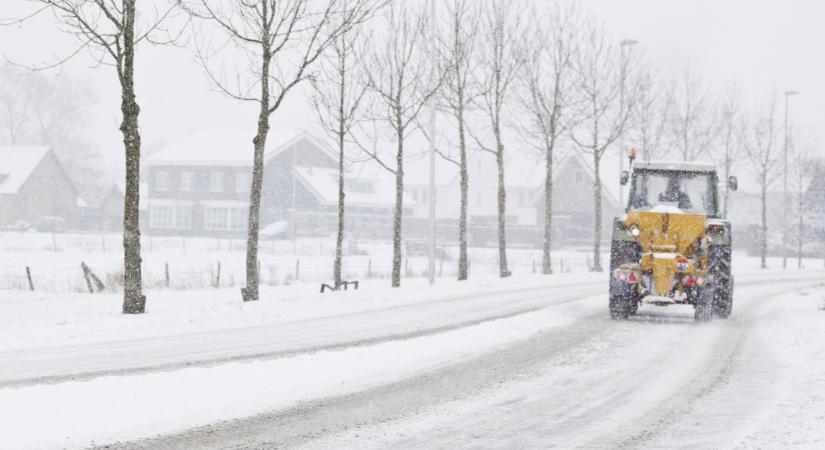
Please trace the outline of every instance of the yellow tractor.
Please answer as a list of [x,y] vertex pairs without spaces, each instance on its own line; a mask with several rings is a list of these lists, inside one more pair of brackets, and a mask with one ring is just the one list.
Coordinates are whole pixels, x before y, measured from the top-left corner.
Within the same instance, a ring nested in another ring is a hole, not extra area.
[[[635,149],[630,150],[630,164],[632,175],[626,171],[621,174],[622,185],[630,184],[627,207],[623,215],[614,219],[611,252],[609,309],[613,319],[626,318],[637,311],[638,306],[643,302],[655,305],[690,304],[695,306],[695,321],[706,321],[714,317],[727,318],[731,313],[734,280],[731,271],[731,223],[720,217],[717,173],[714,165],[684,162],[641,162],[634,165]],[[737,180],[732,175],[727,181],[730,190],[737,190]]]

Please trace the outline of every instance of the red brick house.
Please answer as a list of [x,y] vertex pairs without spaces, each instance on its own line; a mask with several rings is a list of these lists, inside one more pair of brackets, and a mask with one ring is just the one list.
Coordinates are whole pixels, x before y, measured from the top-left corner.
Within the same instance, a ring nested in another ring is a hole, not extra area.
[[19,221],[31,222],[45,216],[52,216],[64,219],[70,228],[77,227],[79,199],[77,190],[67,173],[51,149],[45,146],[0,146],[0,226],[14,224]]

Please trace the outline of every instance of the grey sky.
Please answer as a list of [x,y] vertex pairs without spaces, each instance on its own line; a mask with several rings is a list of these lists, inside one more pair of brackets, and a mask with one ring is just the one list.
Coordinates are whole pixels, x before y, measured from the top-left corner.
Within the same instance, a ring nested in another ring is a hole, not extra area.
[[[687,62],[715,84],[722,84],[735,80],[741,85],[748,101],[764,96],[773,88],[799,90],[801,95],[793,99],[792,109],[797,123],[820,135],[825,128],[825,110],[821,106],[825,97],[825,47],[825,30],[820,22],[825,15],[825,3],[820,1],[716,0],[667,1],[663,0],[583,0],[582,5],[601,19],[617,38],[632,38],[639,41],[637,48],[645,50],[664,76],[678,70]],[[255,119],[254,107],[237,103],[214,91],[187,49],[144,46],[139,53],[137,94],[142,108],[141,124],[144,142],[149,149],[196,129],[215,128],[250,129]],[[64,72],[91,82],[99,92],[99,107],[92,113],[91,140],[110,156],[113,167],[120,159],[119,96],[113,69],[106,67],[92,68],[93,59],[86,54],[65,65]],[[53,20],[47,16],[22,26],[0,28],[0,52],[16,61],[32,64],[49,60],[52,54],[61,54],[69,49],[68,37],[53,30]],[[272,119],[275,128],[311,128],[314,118],[299,90]],[[18,16],[33,9],[33,4],[24,0],[1,0],[0,17]]]

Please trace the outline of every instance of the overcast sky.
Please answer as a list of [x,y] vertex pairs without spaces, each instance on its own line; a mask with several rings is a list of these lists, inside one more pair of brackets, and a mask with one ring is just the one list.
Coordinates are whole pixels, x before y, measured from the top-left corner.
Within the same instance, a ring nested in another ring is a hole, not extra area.
[[[825,129],[825,30],[821,23],[825,14],[825,2],[814,0],[582,0],[582,5],[602,20],[617,38],[632,38],[639,41],[637,49],[644,49],[663,74],[673,73],[688,63],[712,82],[720,85],[736,80],[750,100],[765,95],[774,87],[779,92],[789,89],[799,90],[801,95],[792,99],[791,109],[796,123],[819,134]],[[194,130],[213,128],[250,129],[255,119],[254,106],[237,104],[213,90],[187,49],[144,46],[138,56],[138,101],[142,108],[141,123],[144,143],[150,149]],[[98,90],[99,105],[91,117],[92,141],[110,155],[113,167],[120,161],[122,151],[119,131],[119,92],[113,70],[108,67],[92,67],[92,57],[82,55],[65,66],[63,72],[90,82]],[[47,16],[21,26],[0,28],[0,52],[16,61],[32,64],[47,61],[54,54],[61,54],[69,48],[68,38],[54,31],[51,17]],[[313,115],[299,90],[272,119],[274,128],[312,128]],[[34,4],[25,0],[0,0],[0,17],[18,16],[32,10]]]

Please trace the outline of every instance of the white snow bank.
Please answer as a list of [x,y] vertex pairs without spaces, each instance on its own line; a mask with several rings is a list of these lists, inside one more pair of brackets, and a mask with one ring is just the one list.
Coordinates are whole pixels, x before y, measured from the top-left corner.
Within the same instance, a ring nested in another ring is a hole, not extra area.
[[109,376],[86,381],[0,389],[0,436],[4,447],[20,449],[49,448],[76,448],[128,440],[282,408],[306,400],[357,391],[437,367],[526,338],[550,327],[564,326],[581,317],[604,311],[604,297],[601,296],[551,307],[536,312],[430,336],[338,351],[331,351],[274,360],[227,364],[205,368],[194,368],[132,376]]

